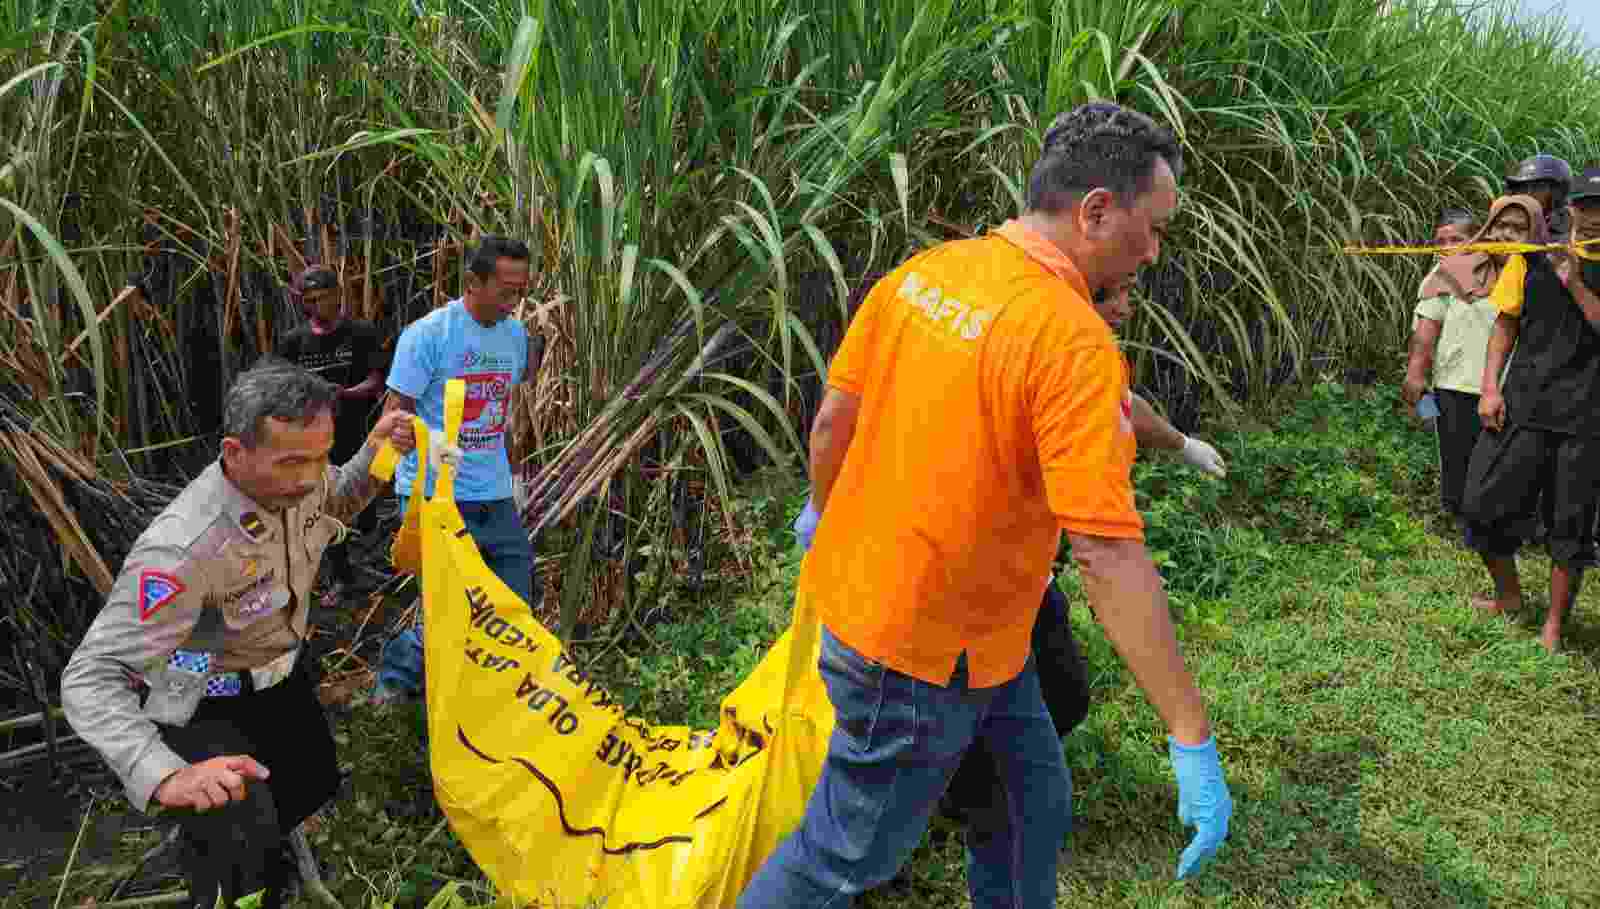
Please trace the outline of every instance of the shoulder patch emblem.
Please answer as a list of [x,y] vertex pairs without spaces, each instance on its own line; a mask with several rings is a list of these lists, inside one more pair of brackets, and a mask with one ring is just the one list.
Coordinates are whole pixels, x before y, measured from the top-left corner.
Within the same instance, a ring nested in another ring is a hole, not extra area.
[[238,521],[242,530],[254,540],[259,540],[266,530],[265,522],[258,513],[251,511],[240,515]]
[[148,621],[186,589],[182,582],[172,575],[156,570],[146,569],[141,572],[138,589],[138,601],[141,621]]

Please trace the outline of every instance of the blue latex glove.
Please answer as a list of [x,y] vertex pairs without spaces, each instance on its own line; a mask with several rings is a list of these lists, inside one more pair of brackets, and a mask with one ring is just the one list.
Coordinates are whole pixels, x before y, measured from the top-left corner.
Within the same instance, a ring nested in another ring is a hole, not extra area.
[[1183,826],[1196,826],[1196,835],[1181,855],[1176,876],[1182,879],[1196,872],[1215,855],[1227,836],[1233,805],[1220,763],[1214,737],[1197,746],[1182,745],[1169,736],[1169,753],[1179,788],[1178,816]]
[[793,523],[792,528],[796,535],[799,542],[804,550],[809,551],[818,525],[820,521],[820,513],[815,509],[813,500],[808,499],[807,505],[797,517]]

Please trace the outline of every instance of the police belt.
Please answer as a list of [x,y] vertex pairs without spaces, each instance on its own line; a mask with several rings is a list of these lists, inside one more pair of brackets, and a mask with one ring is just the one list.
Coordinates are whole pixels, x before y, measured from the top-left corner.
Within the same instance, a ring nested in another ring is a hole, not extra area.
[[301,647],[293,651],[294,663],[289,670],[265,686],[258,687],[255,682],[252,669],[214,673],[206,680],[204,698],[228,697],[235,697],[274,687],[299,672],[303,671],[303,663],[299,658]]
[[205,698],[231,697],[252,693],[256,690],[251,673],[246,670],[214,674],[206,682]]

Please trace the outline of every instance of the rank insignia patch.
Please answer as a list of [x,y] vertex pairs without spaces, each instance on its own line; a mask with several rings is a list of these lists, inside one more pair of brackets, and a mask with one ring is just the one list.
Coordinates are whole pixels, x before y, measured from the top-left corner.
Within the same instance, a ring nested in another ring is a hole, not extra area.
[[242,530],[254,540],[259,540],[266,531],[265,521],[255,511],[249,511],[239,516],[239,524]]
[[177,578],[160,571],[146,569],[141,573],[138,588],[138,601],[141,621],[147,621],[173,600],[186,589]]

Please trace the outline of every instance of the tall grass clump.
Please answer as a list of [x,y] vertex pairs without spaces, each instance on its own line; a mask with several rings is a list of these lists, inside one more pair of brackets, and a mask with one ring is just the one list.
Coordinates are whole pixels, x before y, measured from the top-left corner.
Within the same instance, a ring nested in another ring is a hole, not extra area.
[[1163,260],[1144,277],[1142,310],[1127,338],[1142,386],[1185,427],[1220,413],[1258,407],[1324,373],[1392,367],[1424,260],[1341,256],[1345,243],[1422,241],[1440,204],[1484,205],[1510,163],[1539,150],[1582,164],[1600,156],[1597,57],[1561,22],[1517,20],[1506,1],[1464,11],[1448,0],[1136,0],[884,0],[880,2],[535,0],[490,4],[432,0],[73,4],[18,0],[0,9],[10,150],[7,191],[58,240],[59,255],[10,210],[0,274],[50,311],[17,310],[0,330],[0,357],[30,379],[16,420],[82,457],[110,483],[153,474],[177,481],[210,458],[219,389],[301,317],[285,284],[309,260],[339,267],[355,307],[389,335],[459,291],[459,247],[483,230],[522,236],[536,249],[538,283],[522,314],[552,341],[538,388],[517,394],[514,439],[530,529],[540,533],[564,627],[628,624],[670,584],[739,573],[707,527],[734,519],[723,505],[734,474],[764,463],[797,466],[821,371],[864,285],[921,245],[980,232],[1017,212],[1028,167],[1054,114],[1090,98],[1114,98],[1170,121],[1187,147],[1184,210]]

